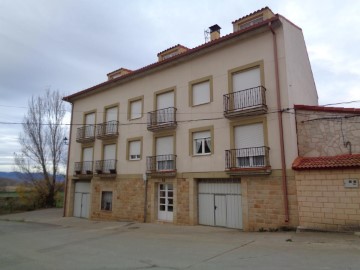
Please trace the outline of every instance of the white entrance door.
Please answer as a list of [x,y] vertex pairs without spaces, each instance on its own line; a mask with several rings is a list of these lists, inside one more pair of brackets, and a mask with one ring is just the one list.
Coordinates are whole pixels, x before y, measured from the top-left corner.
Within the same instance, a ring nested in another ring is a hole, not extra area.
[[159,184],[158,193],[158,218],[159,220],[172,221],[173,219],[173,185],[171,184]]
[[85,218],[89,218],[90,202],[90,182],[77,182],[75,185],[74,203],[74,207],[73,214],[76,217]]

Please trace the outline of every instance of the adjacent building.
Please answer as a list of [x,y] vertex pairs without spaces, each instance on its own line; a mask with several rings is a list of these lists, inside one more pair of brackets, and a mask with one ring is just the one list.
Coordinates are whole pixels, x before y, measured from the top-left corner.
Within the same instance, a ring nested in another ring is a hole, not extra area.
[[360,227],[360,191],[359,187],[360,171],[360,108],[346,108],[315,106],[295,105],[298,135],[299,157],[294,161],[293,166],[295,173],[299,211],[299,224],[300,228],[330,231],[358,231]]
[[194,48],[188,48],[179,44],[159,53],[157,62],[136,70],[122,68],[108,74],[108,81],[63,98],[72,104],[71,129],[66,194],[65,215],[94,219],[127,220],[142,222],[167,222],[175,224],[221,226],[251,231],[255,230],[297,226],[299,222],[296,183],[292,163],[298,157],[296,124],[294,104],[317,105],[318,98],[301,28],[266,7],[234,21],[232,33],[221,37],[219,25],[209,27],[210,41]]

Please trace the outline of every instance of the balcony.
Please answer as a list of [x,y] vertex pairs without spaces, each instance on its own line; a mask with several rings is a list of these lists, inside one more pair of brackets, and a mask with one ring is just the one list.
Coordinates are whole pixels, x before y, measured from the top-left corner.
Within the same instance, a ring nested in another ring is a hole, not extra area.
[[147,174],[148,174],[154,177],[175,177],[176,175],[176,155],[170,154],[166,155],[151,156],[147,157]]
[[118,132],[118,126],[119,122],[117,121],[109,121],[97,125],[96,133],[96,137],[99,139],[108,139],[117,138],[119,133]]
[[261,146],[263,147],[257,147],[245,148],[237,149],[225,150],[225,156],[226,170],[228,174],[233,175],[243,175],[266,174],[271,174],[271,169],[269,161],[269,147]]
[[92,178],[93,174],[93,161],[84,161],[82,162],[75,162],[74,167],[74,176],[76,176],[80,178]]
[[110,160],[97,160],[95,164],[95,170],[98,175],[103,176],[109,176],[111,177],[116,176],[117,172],[116,168],[117,160],[113,159],[108,159]]
[[85,125],[87,126],[79,127],[77,130],[76,141],[80,143],[93,142],[95,139],[95,125]]
[[153,131],[169,129],[175,129],[177,125],[176,118],[176,111],[177,109],[173,107],[169,107],[169,108],[162,109],[150,112],[148,112],[147,128],[149,131]]
[[224,111],[224,116],[229,119],[242,116],[246,116],[253,115],[262,114],[267,112],[266,98],[265,93],[266,89],[262,86],[252,88],[223,95]]

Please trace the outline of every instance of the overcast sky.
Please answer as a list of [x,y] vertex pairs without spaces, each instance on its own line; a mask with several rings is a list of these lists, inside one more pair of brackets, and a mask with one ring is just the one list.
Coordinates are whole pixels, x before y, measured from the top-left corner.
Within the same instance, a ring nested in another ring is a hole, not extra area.
[[[241,0],[204,1],[140,0],[127,1],[115,0],[0,0],[0,171],[11,171],[13,167],[13,153],[19,150],[17,139],[21,129],[20,125],[3,124],[6,122],[20,123],[26,111],[28,99],[33,95],[42,94],[48,88],[61,91],[66,95],[85,89],[106,80],[106,74],[121,67],[134,70],[157,61],[157,53],[179,43],[190,48],[204,43],[204,30],[215,23],[222,27],[221,36],[232,32],[232,21],[268,5],[273,12],[281,14],[303,29],[304,34],[319,96],[319,104],[325,104],[360,100],[359,86],[360,82],[360,1],[310,0],[275,0],[271,1]],[[359,101],[338,106],[360,107]]]

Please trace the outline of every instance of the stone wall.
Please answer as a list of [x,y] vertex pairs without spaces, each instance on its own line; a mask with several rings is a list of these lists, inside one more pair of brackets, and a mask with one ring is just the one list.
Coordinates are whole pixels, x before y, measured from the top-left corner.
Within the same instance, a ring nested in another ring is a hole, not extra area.
[[[144,181],[141,179],[116,179],[100,178],[94,177],[92,181],[91,212],[90,217],[91,219],[112,220],[125,220],[142,222],[144,218]],[[101,210],[101,193],[104,191],[113,191],[113,200],[112,211]]]
[[350,178],[360,179],[360,169],[355,170],[335,170],[297,171],[295,174],[297,189],[299,208],[299,222],[301,227],[313,229],[332,231],[351,231],[360,229],[360,188],[345,188],[343,181]]
[[281,227],[294,227],[298,226],[298,207],[296,195],[296,185],[293,171],[287,171],[287,185],[289,209],[289,222],[285,222],[284,197],[283,195],[281,171],[275,170],[270,176],[246,177],[241,178],[242,189],[243,223],[245,231],[252,231],[277,229]]
[[190,223],[189,216],[190,218],[189,207],[189,180],[187,179],[183,179],[179,178],[181,179],[177,179],[177,186],[176,184],[177,192],[177,201],[175,202],[176,206],[176,223],[179,224],[184,224],[189,225]]
[[346,146],[346,142],[350,142],[352,153],[360,153],[360,146],[359,142],[360,134],[360,117],[353,114],[346,113],[332,112],[308,111],[296,110],[296,117],[298,137],[298,142],[299,156],[313,157],[322,156],[333,156],[350,153],[350,145]]

